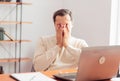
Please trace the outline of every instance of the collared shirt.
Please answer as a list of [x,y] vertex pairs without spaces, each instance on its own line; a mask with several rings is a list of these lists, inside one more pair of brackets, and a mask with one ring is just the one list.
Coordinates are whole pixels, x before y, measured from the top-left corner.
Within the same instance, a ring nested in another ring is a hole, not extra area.
[[39,41],[38,40],[39,44],[38,42],[37,47],[35,51],[34,58],[33,62],[34,68],[36,71],[47,70],[52,70],[59,69],[77,67],[78,61],[80,56],[81,50],[81,48],[89,46],[87,44],[84,40],[75,38],[73,37],[71,37],[69,44],[66,48],[64,47],[60,48],[57,44],[56,46],[56,41],[57,41],[55,36],[50,36],[52,37],[41,37]]

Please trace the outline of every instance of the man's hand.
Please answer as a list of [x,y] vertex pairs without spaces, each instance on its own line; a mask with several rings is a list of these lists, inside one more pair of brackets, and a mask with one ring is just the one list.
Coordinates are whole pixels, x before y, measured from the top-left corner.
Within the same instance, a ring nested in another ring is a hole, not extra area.
[[64,47],[62,46],[67,47],[69,43],[70,33],[69,28],[67,24],[63,25],[59,24],[57,27],[57,37],[56,35],[57,41],[57,45],[60,47]]
[[63,30],[60,24],[57,26],[56,38],[57,40],[57,45],[60,47],[64,46],[63,45],[63,35],[62,37],[63,33]]
[[63,40],[63,46],[66,47],[68,46],[70,37],[70,31],[68,27],[68,25],[66,25],[64,29],[64,33]]

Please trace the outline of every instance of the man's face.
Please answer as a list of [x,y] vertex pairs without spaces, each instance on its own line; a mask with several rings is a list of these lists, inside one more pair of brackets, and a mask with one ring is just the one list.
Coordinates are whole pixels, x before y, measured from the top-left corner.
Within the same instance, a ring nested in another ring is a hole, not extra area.
[[55,23],[54,21],[56,32],[58,28],[59,30],[59,28],[63,30],[64,30],[64,28],[68,27],[68,28],[71,33],[72,23],[71,19],[69,15],[64,15],[66,16],[56,16]]

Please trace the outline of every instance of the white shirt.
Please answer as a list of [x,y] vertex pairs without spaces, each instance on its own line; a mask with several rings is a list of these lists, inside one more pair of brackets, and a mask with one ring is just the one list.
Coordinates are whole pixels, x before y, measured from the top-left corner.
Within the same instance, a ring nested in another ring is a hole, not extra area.
[[75,38],[73,37],[71,37],[69,47],[68,45],[65,49],[64,47],[60,48],[60,47],[56,45],[56,37],[54,36],[50,36],[52,37],[41,37],[38,44],[37,43],[37,47],[35,51],[34,58],[33,62],[35,70],[37,71],[46,70],[50,70],[61,69],[66,68],[77,67],[77,64],[80,56],[81,50],[82,47],[86,47],[88,46],[86,42],[84,40]]

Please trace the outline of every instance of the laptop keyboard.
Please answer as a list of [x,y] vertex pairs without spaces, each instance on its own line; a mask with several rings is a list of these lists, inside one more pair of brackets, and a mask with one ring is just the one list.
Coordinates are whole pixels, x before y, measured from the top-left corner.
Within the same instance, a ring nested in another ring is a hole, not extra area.
[[66,73],[68,74],[63,74],[63,77],[68,78],[76,78],[76,73]]
[[75,81],[77,73],[66,73],[62,74],[58,74],[54,75],[56,78],[63,79],[69,81]]

